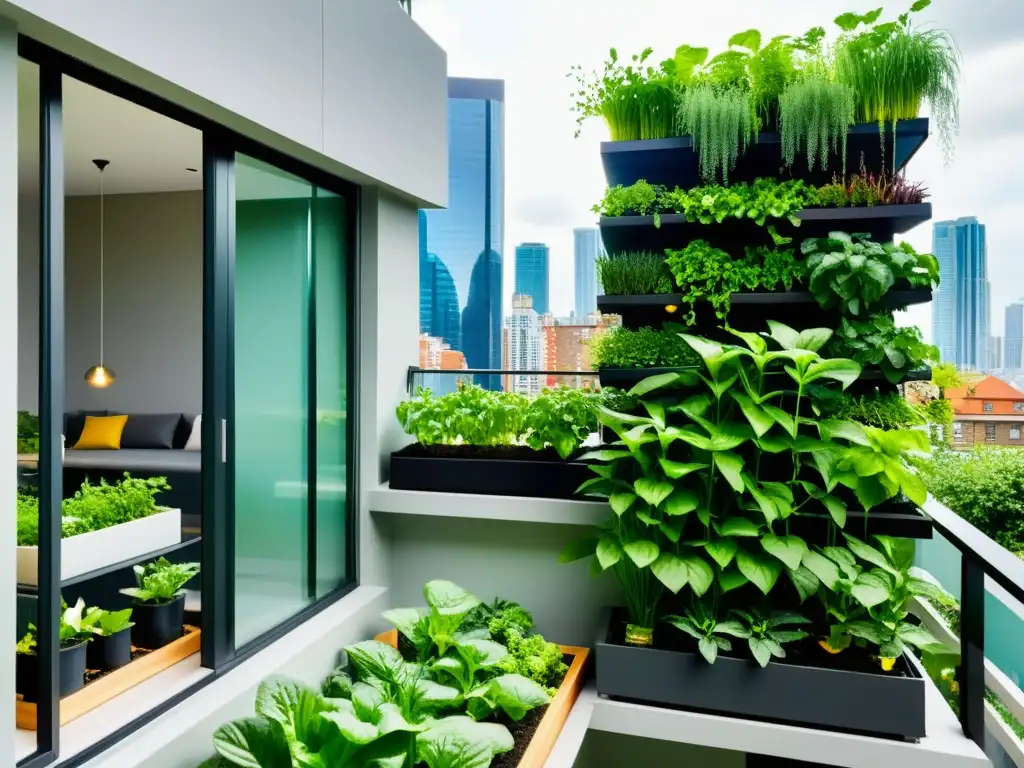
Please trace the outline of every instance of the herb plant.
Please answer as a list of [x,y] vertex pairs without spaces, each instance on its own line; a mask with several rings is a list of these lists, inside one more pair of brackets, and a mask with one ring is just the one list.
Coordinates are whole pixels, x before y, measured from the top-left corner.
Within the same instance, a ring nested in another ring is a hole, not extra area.
[[542,450],[549,446],[553,447],[562,459],[568,459],[590,435],[598,429],[597,414],[598,400],[590,390],[562,387],[546,391],[532,400],[526,409],[523,418],[526,445],[535,450]]
[[681,133],[692,136],[694,150],[698,152],[700,173],[707,182],[720,178],[724,184],[728,183],[729,172],[736,167],[737,158],[756,140],[757,126],[749,92],[738,89],[720,89],[710,85],[701,85],[684,90],[678,102],[677,124]]
[[862,365],[877,366],[891,383],[900,383],[907,373],[920,369],[939,357],[937,348],[924,342],[918,327],[897,327],[891,312],[875,313],[865,320],[843,318],[826,350],[827,354],[852,358]]
[[402,402],[397,409],[397,417],[404,430],[415,437],[419,443],[426,445],[439,444],[506,445],[516,443],[524,432],[523,419],[528,402],[527,398],[516,393],[494,392],[475,385],[462,385],[454,392],[436,398],[430,390],[421,387],[411,399]]
[[737,609],[733,612],[741,619],[751,653],[761,667],[766,667],[771,658],[786,658],[784,644],[801,640],[808,636],[808,632],[801,629],[786,629],[786,625],[797,625],[811,623],[808,619],[796,613],[772,613],[766,617],[754,612]]
[[627,252],[598,257],[596,264],[598,281],[605,295],[643,295],[671,293],[673,288],[671,276],[666,268],[663,255],[648,252]]
[[634,330],[619,327],[594,336],[589,341],[591,362],[595,369],[622,368],[627,369],[684,367],[697,363],[698,359],[689,346],[672,330],[660,331],[649,328]]
[[919,409],[909,404],[905,398],[898,393],[879,393],[856,396],[845,394],[818,393],[815,402],[821,414],[831,419],[846,420],[885,430],[896,430],[919,426],[925,423],[925,419]]
[[187,582],[200,572],[200,563],[171,563],[163,557],[156,560],[133,568],[139,587],[121,589],[120,592],[133,598],[138,602],[143,603],[163,604],[174,600]]
[[130,619],[132,612],[131,608],[118,611],[107,611],[97,607],[92,607],[86,610],[83,620],[83,626],[97,636],[109,637],[131,628],[134,624]]
[[827,75],[823,73],[792,82],[782,94],[779,100],[780,117],[779,121],[783,163],[789,167],[794,165],[798,153],[807,154],[808,170],[814,170],[816,160],[824,171],[827,167],[830,154],[840,154],[842,162],[841,168],[846,168],[846,137],[849,126],[854,123],[855,109],[855,93],[849,85],[829,80]]
[[629,186],[616,185],[608,188],[601,202],[593,207],[593,211],[604,217],[635,216],[653,215],[655,219],[655,226],[659,226],[658,214],[664,211],[664,203],[662,199],[665,191],[663,187],[652,185],[644,180],[640,180]]
[[740,622],[735,620],[717,621],[710,611],[699,601],[695,601],[694,610],[685,612],[684,616],[672,615],[664,617],[664,621],[689,635],[698,641],[698,650],[710,665],[714,663],[720,650],[728,652],[732,650],[731,638],[746,638],[749,634]]

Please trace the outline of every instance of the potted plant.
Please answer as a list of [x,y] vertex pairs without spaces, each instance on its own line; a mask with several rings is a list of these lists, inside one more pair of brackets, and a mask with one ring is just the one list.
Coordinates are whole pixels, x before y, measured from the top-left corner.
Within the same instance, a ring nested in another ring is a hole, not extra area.
[[135,623],[132,636],[135,645],[151,650],[156,650],[182,636],[184,620],[184,596],[183,585],[200,572],[200,563],[171,563],[162,557],[155,561],[133,567],[139,587],[121,589],[121,593],[133,597]]
[[[86,604],[80,597],[76,604],[69,608],[63,601],[59,627],[59,671],[58,690],[60,698],[69,695],[83,687],[86,664],[86,645],[92,638],[92,634],[84,624],[83,613]],[[37,650],[37,627],[29,623],[27,634],[17,643],[16,670],[17,689],[25,702],[37,702],[39,693],[39,666]]]
[[113,670],[130,663],[132,650],[131,635],[130,629],[135,625],[131,620],[132,608],[111,612],[93,606],[86,611],[83,624],[94,635],[87,648],[86,661],[88,668],[104,671]]

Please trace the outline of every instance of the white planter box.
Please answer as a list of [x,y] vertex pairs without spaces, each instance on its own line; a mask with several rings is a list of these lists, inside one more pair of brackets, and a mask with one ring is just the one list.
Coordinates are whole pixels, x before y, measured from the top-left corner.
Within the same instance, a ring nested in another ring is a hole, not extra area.
[[[61,581],[126,560],[144,556],[149,553],[181,542],[181,509],[169,509],[148,517],[63,539],[61,543]],[[18,546],[17,551],[17,580],[19,584],[36,586],[38,582],[38,546]]]

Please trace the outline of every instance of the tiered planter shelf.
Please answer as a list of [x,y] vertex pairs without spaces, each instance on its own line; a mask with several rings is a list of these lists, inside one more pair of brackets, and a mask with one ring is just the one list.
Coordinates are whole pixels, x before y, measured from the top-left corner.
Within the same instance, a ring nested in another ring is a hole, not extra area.
[[[695,240],[702,239],[719,248],[728,249],[732,247],[758,244],[771,245],[771,239],[766,228],[751,220],[728,219],[720,224],[706,224],[688,221],[683,214],[662,214],[659,218],[660,226],[655,226],[653,216],[633,216],[601,217],[599,222],[604,246],[608,253],[644,250],[660,253],[667,249],[680,249]],[[897,234],[903,234],[932,218],[932,207],[930,202],[906,205],[886,205],[831,208],[809,208],[796,213],[802,224],[798,228],[786,219],[771,219],[765,223],[774,225],[779,235],[791,237],[797,242],[802,239],[827,236],[832,230],[868,234],[876,242],[889,242]]]
[[[699,173],[698,155],[694,150],[691,136],[664,139],[612,142],[602,142],[601,156],[608,185],[628,186],[642,178],[652,184],[689,189],[702,183]],[[900,121],[896,125],[894,155],[892,126],[885,126],[884,139],[880,138],[878,125],[874,123],[856,124],[849,129],[847,144],[846,174],[859,171],[862,153],[867,169],[886,167],[900,171],[917,152],[928,137],[929,123],[927,117]],[[773,132],[761,132],[756,140],[738,160],[736,170],[730,173],[730,182],[749,181],[763,177],[785,177],[790,174],[783,173],[780,134]],[[832,156],[825,170],[808,171],[806,157],[797,158],[790,173],[811,183],[818,184],[830,183],[834,174],[843,174],[840,158]],[[883,144],[885,148],[887,162],[883,163]]]
[[[889,674],[851,671],[771,661],[763,670],[751,661],[720,655],[714,666],[708,664],[696,652],[627,646],[621,642],[623,613],[606,610],[595,645],[598,694],[612,698],[677,707],[741,717],[915,740],[925,736],[925,682],[916,666],[904,657],[897,662],[898,673]],[[668,627],[657,632],[671,632]]]

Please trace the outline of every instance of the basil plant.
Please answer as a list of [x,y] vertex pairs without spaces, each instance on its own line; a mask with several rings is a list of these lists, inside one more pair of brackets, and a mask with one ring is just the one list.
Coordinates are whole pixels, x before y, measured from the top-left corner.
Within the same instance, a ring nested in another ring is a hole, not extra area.
[[728,344],[681,334],[703,361],[697,370],[656,375],[639,382],[629,393],[638,398],[643,412],[621,413],[602,408],[599,419],[618,435],[618,441],[586,455],[596,476],[583,484],[578,492],[609,499],[612,519],[563,551],[563,562],[593,556],[593,571],[614,570],[623,584],[629,616],[627,642],[649,643],[664,589],[676,594],[688,588],[696,600],[711,591],[710,600],[749,584],[767,596],[782,578],[792,583],[802,601],[819,592],[820,578],[803,561],[811,550],[803,539],[789,532],[790,517],[813,514],[831,517],[836,531],[846,524],[848,502],[853,496],[865,511],[902,492],[918,503],[925,501],[923,487],[902,461],[906,447],[920,447],[913,437],[864,428],[850,421],[818,420],[808,390],[826,384],[845,389],[859,377],[862,368],[850,359],[825,359],[818,353],[833,334],[829,329],[796,330],[770,320],[768,335],[731,331],[742,344]]

